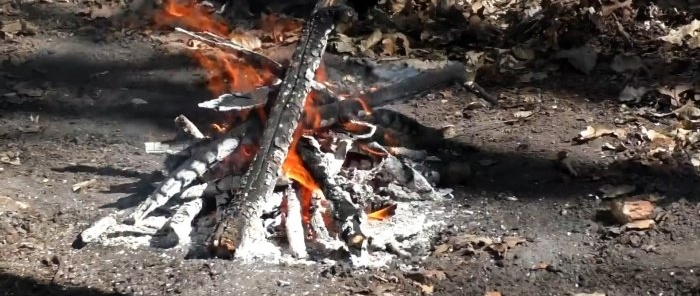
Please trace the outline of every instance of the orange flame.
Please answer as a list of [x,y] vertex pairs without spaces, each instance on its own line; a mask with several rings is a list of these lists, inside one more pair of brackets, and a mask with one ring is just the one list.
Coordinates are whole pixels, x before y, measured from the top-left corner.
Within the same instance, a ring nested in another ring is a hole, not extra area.
[[397,207],[397,204],[392,204],[383,208],[368,214],[368,218],[369,220],[382,221],[387,219],[394,215],[395,211]]
[[162,13],[155,14],[154,21],[157,26],[179,24],[187,29],[201,31],[206,31],[220,35],[225,36],[230,32],[226,24],[222,21],[214,20],[213,16],[197,6],[196,0],[185,0],[187,3],[181,3],[175,0],[165,0]]

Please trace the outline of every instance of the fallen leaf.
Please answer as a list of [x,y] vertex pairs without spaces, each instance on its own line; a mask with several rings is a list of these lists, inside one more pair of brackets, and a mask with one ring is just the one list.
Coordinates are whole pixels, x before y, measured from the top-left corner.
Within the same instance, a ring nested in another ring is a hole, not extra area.
[[601,149],[604,150],[608,150],[616,152],[621,152],[626,150],[627,148],[623,145],[620,143],[610,144],[612,143],[606,142],[602,145]]
[[610,203],[610,209],[613,216],[618,222],[623,223],[629,223],[635,221],[649,219],[651,216],[655,207],[651,202],[644,200],[640,200],[636,201],[614,201]]
[[431,285],[420,284],[421,290],[424,294],[430,295],[433,294],[434,290],[434,287]]
[[530,117],[533,113],[533,111],[516,111],[518,112],[514,112],[514,117],[517,118],[525,118]]
[[569,63],[576,69],[580,71],[585,74],[589,74],[595,67],[597,63],[598,52],[592,48],[587,46],[583,46],[581,47],[575,48],[567,50],[563,50],[556,54],[556,58],[566,58]]
[[89,188],[97,183],[97,180],[95,179],[91,179],[89,180],[77,183],[72,186],[72,190],[75,192],[81,191],[81,190]]
[[91,19],[106,18],[110,18],[120,12],[121,8],[120,6],[114,6],[103,4],[97,4],[97,5],[90,8],[89,18]]
[[256,36],[243,32],[231,32],[228,37],[232,42],[248,50],[254,51],[262,47],[262,41]]
[[383,34],[382,33],[380,29],[375,29],[371,34],[367,36],[364,40],[360,41],[359,48],[360,48],[360,52],[363,52],[373,47],[377,44],[382,41]]
[[640,220],[627,223],[624,226],[625,229],[632,230],[645,230],[653,228],[655,225],[655,221],[651,219],[647,219],[645,220]]
[[674,44],[679,45],[683,45],[684,41],[686,42],[691,49],[700,48],[700,20],[695,19],[690,24],[684,25],[672,30],[665,36],[660,37],[661,40]]
[[691,163],[694,167],[699,168],[700,166],[700,153],[696,152],[691,155],[691,160],[690,158]]
[[21,165],[21,162],[19,157],[19,153],[9,152],[11,151],[7,151],[5,152],[0,152],[0,163],[4,163],[17,166]]
[[14,35],[18,34],[22,29],[22,24],[20,20],[15,20],[17,21],[8,21],[2,22],[2,26],[0,26],[0,30],[3,34],[3,35],[7,34]]
[[455,250],[457,250],[468,246],[477,249],[483,248],[492,244],[493,244],[493,240],[489,238],[470,234],[462,235],[450,238],[447,243],[451,244]]
[[511,236],[507,236],[502,239],[505,244],[509,247],[512,248],[516,246],[526,242],[527,240],[521,237]]
[[594,125],[592,126],[587,126],[586,130],[580,132],[578,140],[585,141],[597,138],[602,136],[609,135],[613,135],[621,139],[626,139],[628,133],[624,129],[620,128],[615,128],[604,125]]
[[262,14],[260,27],[265,32],[265,36],[271,39],[273,43],[280,44],[278,43],[287,44],[298,41],[302,30],[303,24],[300,20],[288,17],[282,17],[277,14]]
[[549,265],[549,264],[543,261],[540,262],[534,265],[529,269],[533,270],[542,270],[546,269]]
[[696,85],[689,83],[681,83],[671,86],[663,86],[656,89],[660,94],[665,95],[671,98],[672,105],[677,106],[681,106],[685,104],[689,101],[700,101],[700,84]]
[[433,256],[435,256],[443,254],[450,251],[452,248],[453,247],[449,244],[442,244],[437,246],[436,246],[434,251],[432,253]]
[[502,296],[502,294],[498,291],[490,291],[486,292],[484,296]]
[[17,201],[7,196],[0,195],[0,213],[9,212],[16,212],[22,210],[28,209],[29,205],[25,203]]
[[681,119],[687,120],[691,120],[695,119],[700,118],[700,108],[696,107],[694,103],[692,101],[688,101],[687,103],[679,108],[672,111],[675,115]]
[[331,49],[338,53],[344,53],[352,55],[356,55],[358,51],[357,47],[355,46],[353,38],[343,34],[337,33],[328,43]]
[[382,47],[382,52],[379,54],[382,56],[394,56],[398,54],[403,55],[408,55],[410,52],[410,45],[407,36],[401,33],[392,33],[390,34],[384,34],[381,41]]

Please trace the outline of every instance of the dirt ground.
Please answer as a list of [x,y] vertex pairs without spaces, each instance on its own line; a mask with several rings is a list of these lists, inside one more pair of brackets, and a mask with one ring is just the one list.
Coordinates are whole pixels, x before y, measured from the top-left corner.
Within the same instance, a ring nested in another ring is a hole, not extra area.
[[[491,290],[506,295],[563,295],[598,292],[607,295],[700,295],[700,208],[695,168],[683,164],[674,169],[642,165],[636,158],[601,153],[601,140],[579,144],[571,140],[592,123],[613,123],[622,116],[616,99],[621,87],[608,76],[587,76],[568,68],[561,75],[528,85],[486,84],[486,90],[507,99],[534,98],[533,114],[525,120],[509,120],[518,108],[468,108],[479,98],[460,87],[438,89],[421,97],[390,106],[430,126],[455,125],[458,139],[480,150],[464,157],[471,165],[473,174],[468,180],[452,185],[456,198],[440,205],[451,217],[441,236],[435,238],[436,246],[466,233],[485,237],[517,236],[527,239],[500,258],[484,252],[449,251],[379,269],[353,270],[343,266],[290,267],[258,264],[249,267],[225,260],[183,259],[184,255],[175,251],[133,250],[89,245],[79,250],[72,245],[77,235],[92,222],[118,208],[129,208],[134,196],[146,197],[153,189],[153,183],[161,179],[162,156],[144,154],[143,142],[169,140],[176,132],[171,120],[180,113],[204,123],[212,115],[196,109],[197,103],[210,97],[200,80],[202,75],[188,57],[163,53],[146,31],[119,29],[104,19],[92,20],[78,13],[81,5],[45,2],[23,3],[18,15],[4,9],[0,22],[22,18],[34,26],[29,33],[4,39],[0,48],[0,153],[18,155],[19,163],[0,162],[0,197],[11,198],[0,201],[0,222],[0,295],[421,295],[482,295]],[[604,185],[636,184],[638,194],[660,193],[664,198],[656,204],[667,217],[654,230],[613,233],[597,189]],[[428,279],[421,287],[405,269],[411,267],[445,272],[439,280]],[[563,150],[583,177],[572,177],[556,158]],[[87,191],[73,192],[72,184],[96,178],[97,185]],[[27,208],[18,207],[15,202],[27,204]]]

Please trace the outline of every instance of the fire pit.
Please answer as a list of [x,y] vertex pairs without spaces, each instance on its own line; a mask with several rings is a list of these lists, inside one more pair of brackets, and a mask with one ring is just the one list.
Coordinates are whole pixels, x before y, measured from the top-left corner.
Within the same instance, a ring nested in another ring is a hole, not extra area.
[[114,213],[97,221],[79,236],[83,243],[188,249],[191,256],[212,256],[250,260],[310,259],[314,261],[350,259],[354,265],[384,264],[392,256],[410,257],[428,249],[431,231],[440,223],[429,215],[440,215],[421,210],[434,201],[450,197],[450,190],[434,188],[441,176],[445,174],[445,163],[428,153],[437,151],[451,131],[450,127],[438,128],[427,127],[400,113],[379,107],[393,100],[410,97],[435,87],[465,80],[466,68],[459,63],[450,63],[384,87],[342,95],[329,79],[322,62],[328,36],[339,22],[352,20],[352,10],[333,1],[319,1],[299,36],[294,53],[288,61],[279,61],[228,37],[227,26],[211,20],[196,4],[183,5],[165,1],[165,13],[156,18],[161,22],[179,21],[197,30],[175,29],[190,37],[193,56],[209,73],[209,90],[217,97],[198,106],[225,113],[226,122],[215,122],[216,131],[207,136],[184,116],[177,117],[176,123],[190,138],[190,144],[180,150],[157,143],[146,143],[147,152],[167,152],[165,167],[168,176],[145,201],[131,211]]

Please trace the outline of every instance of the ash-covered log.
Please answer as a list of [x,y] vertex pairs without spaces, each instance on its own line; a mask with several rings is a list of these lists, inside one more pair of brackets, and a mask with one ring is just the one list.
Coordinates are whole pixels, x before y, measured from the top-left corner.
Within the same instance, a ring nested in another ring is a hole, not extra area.
[[350,8],[336,3],[332,0],[323,0],[318,2],[303,31],[289,67],[286,72],[278,95],[273,104],[263,132],[255,158],[243,179],[245,189],[237,192],[228,204],[221,209],[218,224],[212,238],[212,245],[216,254],[220,257],[234,257],[245,260],[274,257],[279,256],[279,250],[266,239],[264,229],[259,219],[263,213],[263,206],[273,192],[275,184],[281,173],[281,167],[287,156],[295,132],[299,126],[302,111],[327,44],[328,35],[338,21],[348,20],[352,15]]

